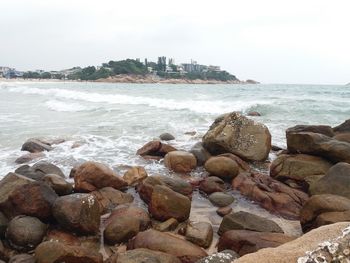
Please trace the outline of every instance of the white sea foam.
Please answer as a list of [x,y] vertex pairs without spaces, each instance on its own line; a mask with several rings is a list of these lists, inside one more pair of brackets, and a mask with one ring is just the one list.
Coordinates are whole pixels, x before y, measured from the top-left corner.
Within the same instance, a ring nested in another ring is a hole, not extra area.
[[70,103],[57,100],[50,100],[45,103],[45,104],[48,108],[55,111],[64,112],[76,112],[81,111],[90,110],[90,108],[85,106],[78,103]]

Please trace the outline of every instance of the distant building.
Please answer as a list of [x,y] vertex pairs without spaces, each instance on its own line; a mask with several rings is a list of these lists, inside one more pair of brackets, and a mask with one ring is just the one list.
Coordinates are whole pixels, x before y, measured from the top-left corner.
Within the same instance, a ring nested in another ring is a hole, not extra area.
[[209,71],[221,71],[220,66],[216,66],[210,65],[208,68]]

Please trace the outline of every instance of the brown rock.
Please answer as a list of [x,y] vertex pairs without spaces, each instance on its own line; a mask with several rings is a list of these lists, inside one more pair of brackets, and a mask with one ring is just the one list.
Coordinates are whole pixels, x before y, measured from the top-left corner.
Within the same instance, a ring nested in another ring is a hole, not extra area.
[[16,255],[10,258],[9,263],[36,263],[35,260],[35,259],[32,255],[26,254],[19,254],[17,255]]
[[61,177],[55,174],[45,174],[42,180],[47,184],[60,196],[65,195],[71,194],[73,190],[73,186],[64,179]]
[[300,210],[308,198],[307,194],[295,189],[293,189],[266,175],[255,173],[250,174],[248,173],[241,173],[233,180],[232,185],[234,189],[239,190],[241,194],[261,204],[261,206],[270,211],[277,213],[286,218],[298,219],[299,217]]
[[119,254],[115,263],[139,263],[143,262],[156,263],[181,263],[181,261],[176,257],[172,255],[165,253],[142,248],[138,248],[138,249],[129,250],[124,253]]
[[65,178],[65,176],[64,174],[59,167],[51,163],[45,161],[41,161],[36,163],[32,166],[32,170],[38,173],[42,173],[43,175],[50,174],[55,174],[63,178]]
[[246,172],[251,170],[251,169],[248,163],[244,161],[239,157],[238,156],[231,153],[226,153],[218,155],[218,157],[225,157],[229,158],[237,163],[239,170],[239,172]]
[[209,199],[212,204],[219,207],[225,207],[229,205],[235,201],[233,200],[235,200],[233,196],[229,194],[220,192],[216,192],[209,195]]
[[341,124],[333,128],[333,131],[337,133],[339,133],[350,132],[350,119],[347,120]]
[[177,220],[175,218],[171,218],[161,223],[156,224],[153,228],[158,231],[163,232],[175,230],[179,224]]
[[224,192],[226,187],[224,181],[218,177],[214,176],[211,176],[206,178],[202,181],[201,182],[199,186],[199,190],[205,192],[203,193],[210,194],[216,192]]
[[206,252],[199,247],[185,240],[180,237],[166,233],[161,232],[154,230],[149,230],[142,232],[138,233],[134,239],[129,242],[128,249],[145,248],[157,251],[161,251],[165,253],[173,255],[179,258],[182,263],[193,263],[202,258],[207,256]]
[[208,248],[211,244],[213,239],[213,229],[211,224],[206,222],[200,222],[194,223],[192,222],[187,225],[186,229],[186,233],[185,235],[187,240],[191,242],[204,248]]
[[151,222],[149,215],[146,210],[143,209],[139,207],[133,206],[127,206],[129,207],[124,207],[118,208],[114,210],[113,211],[107,220],[106,223],[107,224],[111,221],[117,221],[119,217],[124,217],[135,218],[139,220],[140,222],[140,231],[144,231],[145,230],[150,226]]
[[46,233],[45,241],[56,242],[57,242],[72,246],[80,246],[81,244],[81,243],[78,237],[75,235],[69,232],[62,231],[62,230],[53,229],[53,230],[48,231],[47,235]]
[[159,141],[152,141],[150,142],[149,142],[137,151],[137,155],[145,156],[162,157],[163,157],[168,153],[172,151],[176,151],[176,148],[173,147],[167,144],[163,143]]
[[337,140],[345,142],[350,143],[350,132],[345,132],[347,133],[340,133],[334,136],[333,138]]
[[333,137],[334,136],[334,132],[332,128],[332,127],[325,125],[296,125],[296,126],[289,128],[286,130],[287,137],[289,133],[309,132],[315,133],[322,134],[329,137]]
[[261,114],[259,112],[255,111],[250,111],[252,112],[248,112],[247,116],[261,116]]
[[237,176],[239,168],[238,167],[237,163],[231,159],[230,158],[221,156],[222,157],[211,157],[205,164],[205,168],[210,174],[211,175],[219,177],[222,179],[226,179],[229,180]]
[[197,165],[200,166],[204,165],[204,164],[211,156],[211,154],[204,148],[202,143],[200,142],[198,142],[191,148],[190,153],[191,153],[195,156],[197,161]]
[[15,163],[20,164],[27,163],[36,159],[41,158],[45,156],[45,154],[41,152],[37,152],[35,153],[28,153],[23,155],[19,157],[15,160]]
[[36,139],[28,139],[22,146],[21,151],[27,151],[33,153],[45,151],[50,151],[53,149],[50,145],[42,143],[42,142]]
[[223,217],[231,213],[233,209],[231,208],[233,207],[227,206],[225,207],[221,207],[216,210],[216,212],[219,216]]
[[118,243],[125,242],[136,235],[139,232],[140,228],[140,220],[137,218],[122,216],[118,216],[120,217],[113,217],[108,220],[108,223],[104,231],[104,237],[107,243],[114,245]]
[[134,185],[143,180],[148,176],[146,171],[143,167],[139,166],[136,166],[131,168],[124,174],[123,178],[128,184],[129,185]]
[[246,254],[253,253],[263,248],[277,247],[283,244],[291,241],[296,238],[279,233],[259,232],[252,231],[246,230],[231,230],[226,232],[220,237],[218,245],[218,252],[226,249],[230,249],[236,252],[241,256]]
[[165,156],[164,162],[166,167],[175,172],[180,173],[188,173],[195,169],[197,165],[197,161],[195,157],[192,153],[181,151],[172,151]]
[[75,186],[75,191],[85,192],[89,192],[106,187],[112,187],[116,189],[126,188],[127,184],[122,178],[115,174],[113,170],[103,164],[89,161],[83,164],[76,168],[76,171],[74,176]]

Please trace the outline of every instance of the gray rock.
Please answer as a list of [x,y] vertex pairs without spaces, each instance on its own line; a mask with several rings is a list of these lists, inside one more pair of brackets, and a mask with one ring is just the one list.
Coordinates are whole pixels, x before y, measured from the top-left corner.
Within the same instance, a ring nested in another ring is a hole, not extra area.
[[0,213],[0,239],[2,239],[4,237],[6,229],[7,229],[8,224],[8,220],[5,215],[1,212]]
[[206,222],[200,222],[192,223],[192,222],[187,225],[186,229],[186,233],[185,235],[187,240],[202,247],[207,248],[211,245],[213,238],[213,229],[211,224]]
[[10,258],[9,263],[34,263],[36,262],[34,257],[32,255],[26,254],[19,254],[17,255],[16,255]]
[[21,150],[23,151],[27,151],[33,153],[45,151],[50,151],[53,149],[50,145],[42,143],[40,140],[34,139],[28,139],[22,146]]
[[204,165],[207,160],[211,157],[211,154],[206,150],[201,142],[198,142],[191,148],[190,152],[196,157],[197,161],[197,165],[200,166]]
[[234,202],[234,197],[231,195],[225,193],[219,192],[214,192],[216,193],[212,193],[209,197],[210,202],[216,206],[220,207],[224,207],[229,205]]
[[54,174],[46,174],[42,179],[45,183],[49,185],[59,196],[71,194],[73,190],[73,186],[64,179],[58,175]]
[[168,133],[162,133],[159,137],[161,140],[166,141],[174,140],[175,138],[172,134]]
[[122,216],[115,218],[115,220],[109,220],[109,222],[105,229],[104,234],[105,239],[109,244],[114,245],[118,243],[125,242],[136,235],[139,232],[140,228],[140,220],[136,218],[130,217],[129,217]]

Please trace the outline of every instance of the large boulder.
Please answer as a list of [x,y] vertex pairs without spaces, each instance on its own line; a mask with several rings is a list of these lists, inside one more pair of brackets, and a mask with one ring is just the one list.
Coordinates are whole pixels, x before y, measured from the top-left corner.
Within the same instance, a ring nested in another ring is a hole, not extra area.
[[35,250],[35,258],[37,263],[56,263],[60,262],[71,263],[102,263],[103,261],[102,255],[91,250],[80,246],[72,246],[64,244],[57,242],[52,242],[48,241],[40,244]]
[[38,219],[34,217],[24,216],[17,216],[10,221],[6,233],[6,238],[14,249],[21,251],[28,251],[34,249],[43,239],[47,230],[47,226]]
[[81,192],[89,192],[106,187],[112,187],[116,189],[120,189],[126,187],[128,184],[111,169],[105,165],[97,162],[88,161],[77,167],[75,173],[74,177],[75,185],[75,190]]
[[232,153],[246,160],[255,161],[262,161],[267,158],[271,148],[271,135],[267,127],[264,125],[247,118],[236,112],[226,114],[217,118],[203,137],[203,145],[210,153],[215,154],[228,153],[226,152]]
[[283,244],[291,241],[296,238],[280,233],[260,232],[251,231],[247,230],[231,230],[226,232],[220,237],[218,245],[218,252],[226,249],[230,249],[236,252],[241,256],[249,253],[253,253],[263,248],[277,247]]
[[159,160],[163,158],[168,153],[172,151],[177,151],[175,150],[177,149],[170,145],[163,143],[159,141],[153,141],[149,142],[139,149],[138,149],[136,154],[141,156],[146,159],[152,159]]
[[145,179],[148,176],[146,171],[143,167],[139,166],[134,166],[136,167],[131,167],[130,169],[126,171],[123,177],[123,178],[128,184],[129,185],[134,185]]
[[41,161],[36,163],[32,166],[32,169],[33,171],[42,173],[43,175],[48,174],[55,174],[63,178],[65,178],[65,176],[64,174],[59,167],[51,163],[45,161]]
[[[255,253],[248,254],[234,261],[236,263],[280,263],[303,262],[317,263],[314,261],[308,261],[308,257],[305,258],[306,255],[312,255],[310,251],[320,251],[320,248],[324,247],[328,251],[332,251],[340,249],[344,247],[344,245],[339,246],[330,241],[343,236],[345,228],[349,227],[349,222],[344,222],[321,227],[313,230],[294,240],[274,248],[270,248],[262,249]],[[350,239],[349,234],[345,235],[346,236],[348,244]],[[329,250],[327,244],[331,245]],[[331,260],[322,262],[332,262]],[[323,259],[320,256],[319,259]]]
[[100,207],[94,195],[88,194],[72,194],[57,198],[52,208],[53,214],[58,223],[65,229],[79,233],[84,234],[94,234],[98,232],[100,223]]
[[238,169],[239,173],[242,172],[247,172],[251,170],[250,166],[249,165],[246,161],[243,160],[239,157],[238,156],[231,153],[226,153],[218,155],[218,157],[225,157],[229,158],[234,161],[238,165]]
[[350,119],[347,120],[341,124],[333,128],[333,131],[336,133],[341,133],[350,132]]
[[222,179],[230,180],[236,176],[238,175],[239,169],[238,164],[233,160],[227,157],[222,156],[218,156],[216,157],[212,157],[206,162],[204,168],[208,171],[210,175],[216,176]]
[[156,185],[153,190],[150,202],[148,207],[149,211],[156,220],[164,221],[168,219],[173,218],[181,222],[189,218],[190,211],[191,207],[191,202],[189,198],[172,190],[166,186]]
[[286,218],[295,219],[299,218],[300,209],[301,209],[308,197],[304,192],[294,189],[270,177],[270,176],[258,173],[240,173],[232,182],[233,188],[240,191],[241,194],[261,204],[262,207],[272,212],[277,213]]
[[218,232],[221,235],[227,231],[232,230],[247,230],[261,232],[265,232],[284,233],[282,229],[278,225],[278,224],[273,221],[244,211],[234,213],[225,215],[220,225]]
[[140,229],[140,220],[137,218],[126,216],[120,216],[118,217],[113,217],[108,220],[108,223],[104,231],[104,237],[107,243],[113,245],[123,242],[127,241],[138,233]]
[[197,161],[195,156],[191,153],[183,151],[172,151],[167,154],[164,159],[165,166],[171,170],[178,173],[188,173],[195,169],[197,165]]
[[145,230],[150,226],[151,222],[150,216],[149,215],[146,210],[142,208],[134,206],[127,206],[125,207],[121,207],[116,209],[112,211],[111,215],[108,217],[105,224],[107,225],[110,223],[108,222],[117,221],[119,217],[120,218],[124,217],[129,218],[134,218],[139,220],[140,230],[140,231],[144,231]]
[[21,150],[23,151],[27,151],[33,153],[45,151],[51,151],[53,148],[48,144],[46,144],[37,139],[31,138],[33,139],[28,139],[22,146]]
[[211,244],[213,239],[213,228],[211,224],[207,222],[190,222],[186,227],[186,229],[185,236],[187,240],[204,248],[208,248]]
[[337,140],[345,142],[350,143],[350,132],[345,132],[347,133],[340,133],[334,136],[333,138]]
[[188,241],[184,240],[177,236],[166,233],[161,232],[154,230],[148,230],[143,232],[139,232],[131,241],[128,245],[128,249],[145,248],[157,251],[159,251],[176,256],[180,259],[182,263],[193,263],[202,258],[207,256],[207,253],[202,249],[196,245]]
[[334,136],[334,132],[331,126],[323,125],[297,125],[287,129],[286,133],[287,135],[290,133],[309,132],[316,133],[325,135],[329,137],[333,137]]
[[35,153],[27,153],[17,158],[15,161],[16,164],[22,164],[30,162],[36,159],[45,157],[45,154],[42,152],[37,152]]
[[181,263],[181,261],[175,256],[165,253],[159,251],[155,251],[148,249],[143,248],[139,248],[137,249],[129,250],[123,253],[118,254],[117,259],[115,263],[138,263],[142,262],[157,263]]
[[312,195],[323,194],[334,194],[350,198],[350,164],[346,163],[338,163],[329,169],[326,175],[316,182],[311,185],[309,191]]
[[73,190],[73,188],[72,184],[68,182],[63,178],[56,174],[47,174],[43,176],[42,180],[47,184],[60,196],[65,195],[71,194]]
[[190,153],[191,153],[196,157],[197,161],[197,165],[200,166],[204,165],[204,164],[211,156],[211,155],[204,147],[202,143],[203,142],[198,142],[191,148]]
[[321,156],[333,162],[345,162],[350,163],[350,143],[340,141],[322,134],[315,133],[311,132],[296,132],[288,130],[286,133],[287,137],[287,141],[288,151],[292,153],[301,153],[314,155]]
[[307,200],[300,213],[300,223],[304,232],[306,232],[312,229],[329,223],[336,222],[347,221],[346,219],[347,213],[341,213],[343,212],[350,211],[350,199],[337,195],[324,194],[320,195],[316,195],[312,196],[309,200]]

